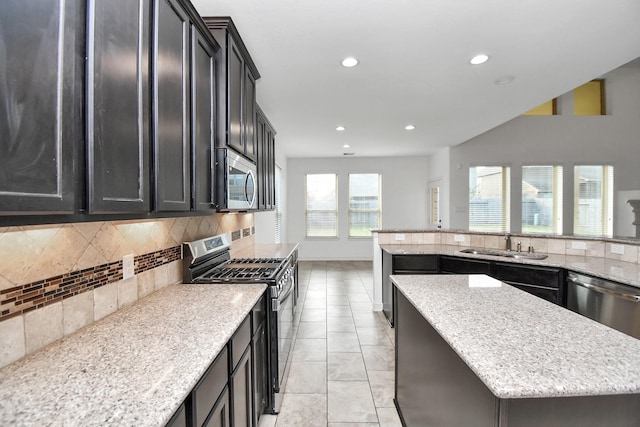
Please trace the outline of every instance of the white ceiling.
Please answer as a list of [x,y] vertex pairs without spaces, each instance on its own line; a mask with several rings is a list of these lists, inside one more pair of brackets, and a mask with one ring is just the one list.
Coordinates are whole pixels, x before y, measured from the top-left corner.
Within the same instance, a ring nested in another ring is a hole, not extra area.
[[[289,157],[321,157],[342,156],[344,151],[354,152],[356,156],[395,156],[428,155],[441,147],[459,144],[501,124],[540,104],[620,66],[640,56],[640,0],[191,0],[202,16],[231,16],[262,76],[257,87],[259,103],[277,130],[277,146]],[[490,55],[490,61],[473,67],[467,61],[478,52]],[[361,63],[351,70],[339,64],[345,56],[356,56]],[[513,83],[500,85],[493,83],[502,76],[514,76]],[[417,125],[414,131],[403,130],[409,123]],[[340,124],[347,130],[340,133],[334,129]],[[342,144],[350,144],[351,148],[343,149]]]

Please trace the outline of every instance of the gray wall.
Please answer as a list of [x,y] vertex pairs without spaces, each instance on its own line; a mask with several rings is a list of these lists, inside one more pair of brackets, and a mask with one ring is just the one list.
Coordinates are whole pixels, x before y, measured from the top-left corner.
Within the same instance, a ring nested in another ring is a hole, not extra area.
[[[287,162],[287,189],[288,197],[287,210],[288,216],[287,227],[289,242],[300,242],[300,258],[308,260],[372,260],[372,238],[349,238],[347,225],[348,191],[348,173],[380,173],[382,177],[382,229],[424,229],[427,225],[427,184],[430,177],[429,170],[429,157],[422,157],[360,158],[356,157],[344,158],[289,158]],[[338,238],[305,238],[305,177],[306,173],[338,173],[338,207],[339,225]]]
[[[521,166],[536,164],[562,165],[564,169],[564,234],[571,234],[573,225],[573,166],[581,164],[611,164],[615,166],[614,179],[615,207],[625,203],[618,200],[630,191],[640,190],[640,68],[622,67],[604,76],[607,96],[607,116],[571,116],[573,98],[570,93],[560,97],[559,111],[567,114],[554,116],[521,116],[451,149],[450,154],[450,198],[451,228],[467,229],[468,225],[468,168],[475,165],[507,165],[511,167],[511,217],[512,231],[519,231],[520,223]],[[630,226],[623,224],[617,225],[619,218],[628,217],[628,212],[614,213],[614,235],[631,235]],[[630,213],[631,208],[625,205]]]

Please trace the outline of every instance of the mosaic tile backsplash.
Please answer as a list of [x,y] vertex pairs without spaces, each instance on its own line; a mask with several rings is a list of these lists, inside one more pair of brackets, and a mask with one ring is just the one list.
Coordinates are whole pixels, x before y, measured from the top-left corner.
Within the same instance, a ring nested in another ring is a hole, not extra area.
[[[127,305],[163,287],[181,281],[181,243],[221,233],[239,231],[241,237],[232,242],[232,253],[253,243],[254,214],[218,214],[207,217],[192,217],[137,221],[118,221],[18,227],[0,227],[0,368]],[[135,277],[122,281],[122,256],[134,254]]]

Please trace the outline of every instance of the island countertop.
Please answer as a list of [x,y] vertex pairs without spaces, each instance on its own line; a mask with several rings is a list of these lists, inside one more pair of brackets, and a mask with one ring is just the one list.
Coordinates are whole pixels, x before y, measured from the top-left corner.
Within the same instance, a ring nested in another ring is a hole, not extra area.
[[391,277],[397,288],[440,335],[496,397],[504,399],[632,394],[640,394],[640,341],[610,328],[484,275],[397,275]]
[[108,425],[164,426],[254,306],[266,288],[265,284],[171,285],[119,311],[0,370],[0,424],[15,426],[102,426]]

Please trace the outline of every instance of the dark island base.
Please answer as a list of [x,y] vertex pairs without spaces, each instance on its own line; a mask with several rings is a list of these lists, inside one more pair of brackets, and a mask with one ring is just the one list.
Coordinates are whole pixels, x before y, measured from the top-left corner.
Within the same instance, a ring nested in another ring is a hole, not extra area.
[[495,396],[404,296],[394,288],[396,305],[395,396],[394,402],[404,426],[417,427],[458,427],[463,426],[486,427],[589,427],[613,426],[620,427],[636,427],[640,425],[640,395],[618,395],[540,398],[502,399]]

